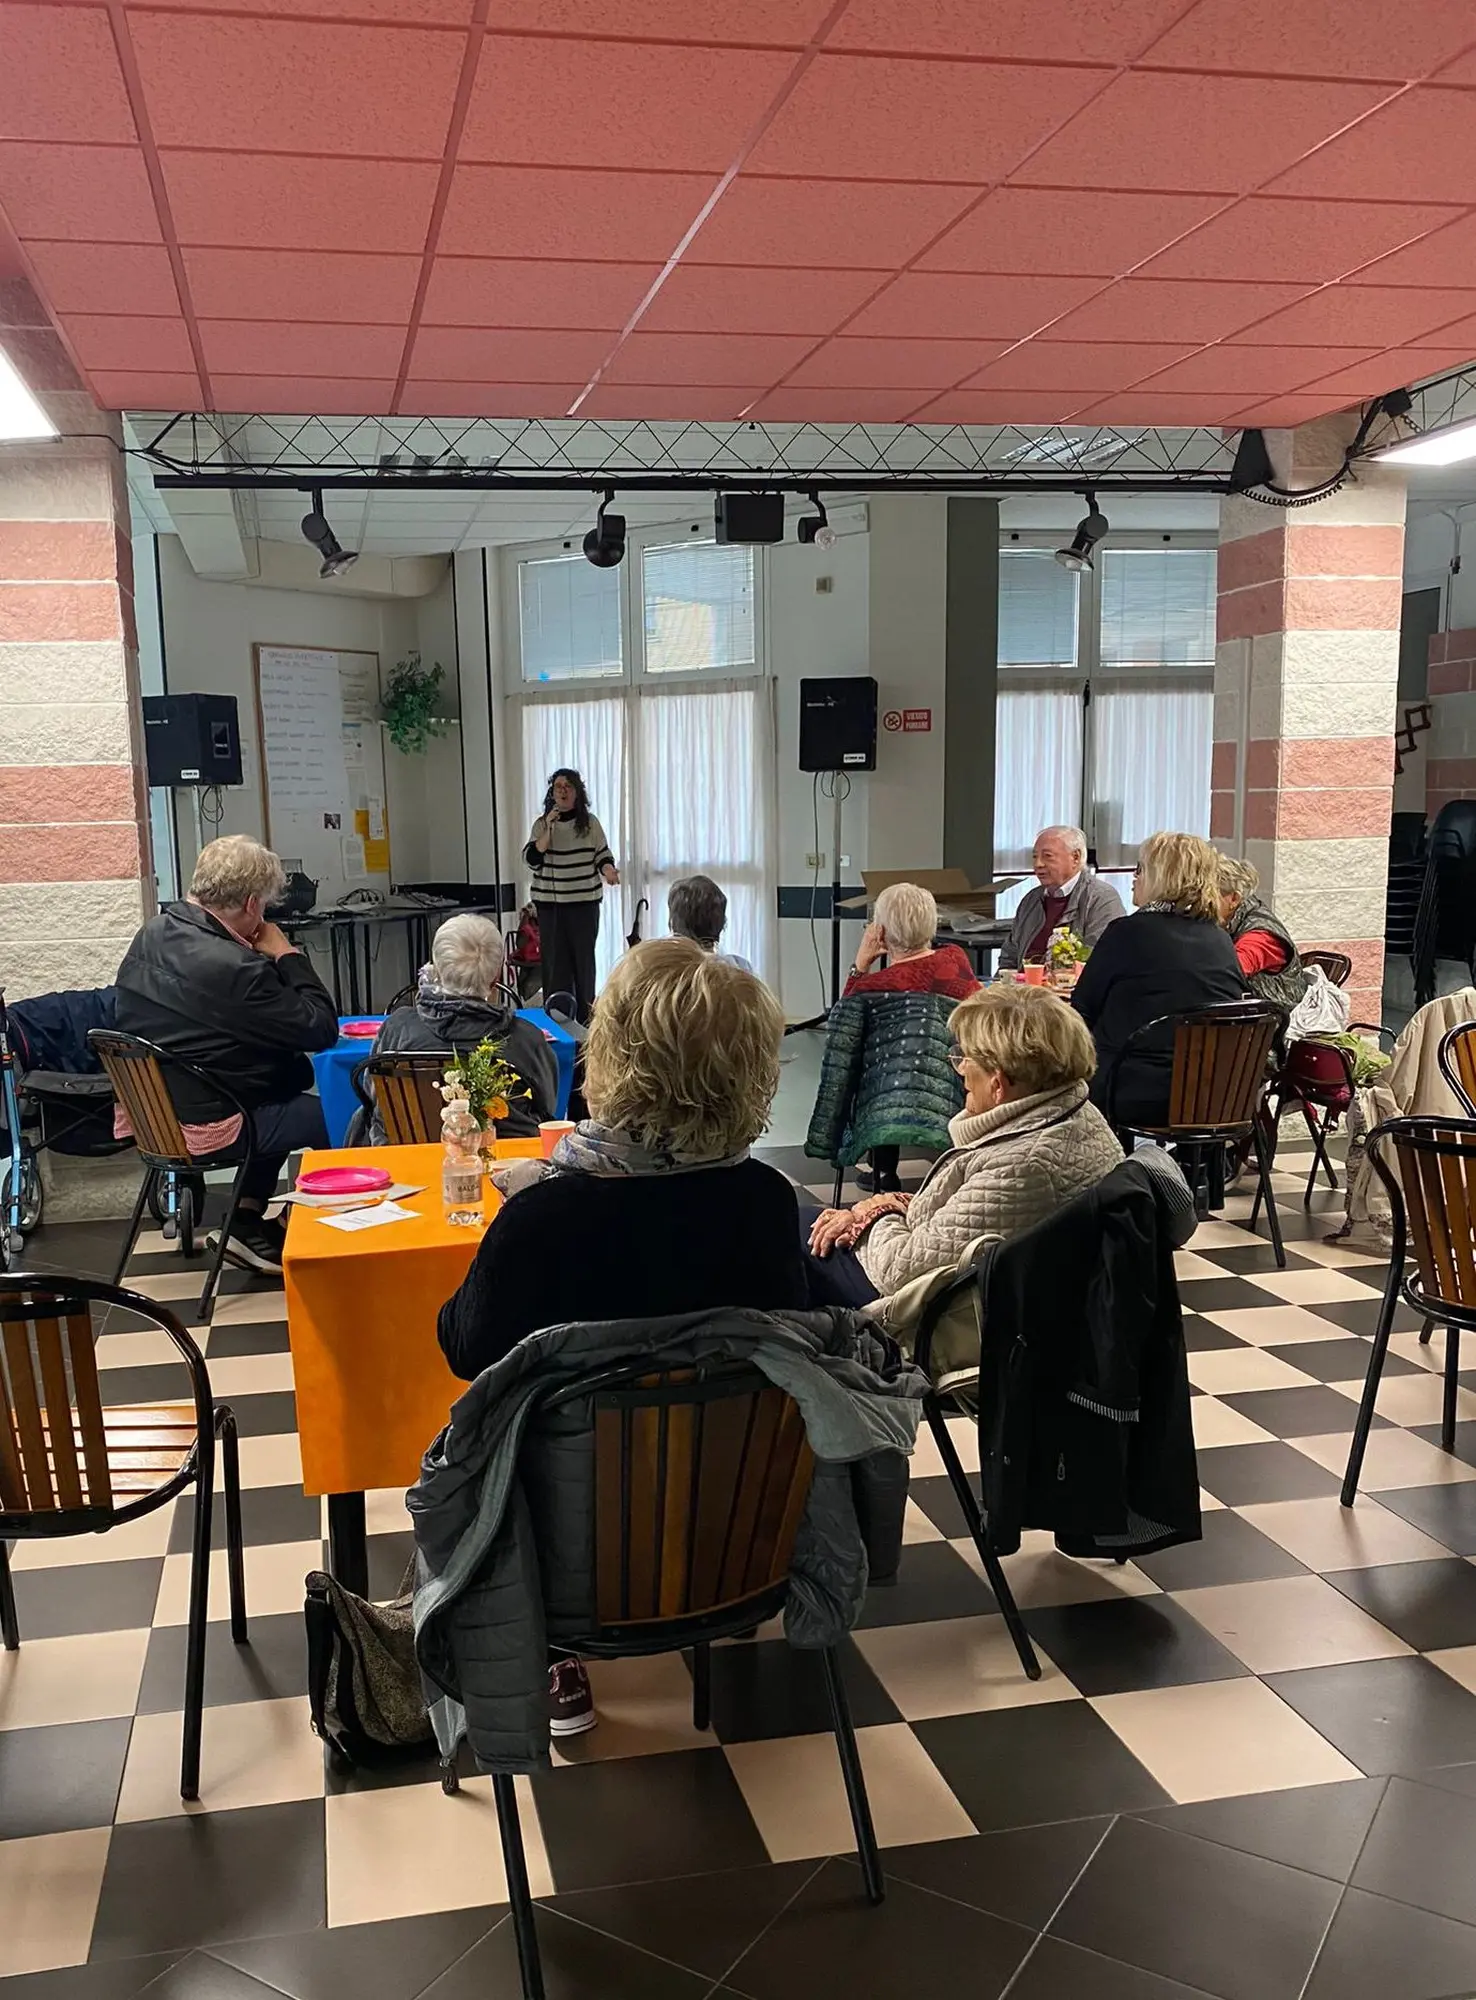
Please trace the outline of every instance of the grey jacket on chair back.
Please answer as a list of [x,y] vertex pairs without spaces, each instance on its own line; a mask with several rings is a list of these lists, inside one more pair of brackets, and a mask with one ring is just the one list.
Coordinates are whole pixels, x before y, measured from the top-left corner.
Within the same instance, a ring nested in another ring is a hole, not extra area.
[[482,1769],[513,1773],[541,1768],[548,1760],[548,1644],[595,1630],[595,1421],[590,1399],[576,1393],[580,1382],[632,1361],[665,1371],[727,1362],[750,1364],[795,1400],[816,1464],[791,1566],[784,1626],[792,1645],[829,1647],[856,1623],[869,1580],[894,1574],[900,1555],[907,1472],[927,1380],[861,1315],[834,1307],[805,1314],[728,1309],[648,1321],[569,1324],[528,1337],[469,1386],[424,1458],[420,1479],[407,1498],[417,1540],[416,1650],[423,1674],[445,1699],[432,1701],[432,1720],[446,1756],[464,1732]]

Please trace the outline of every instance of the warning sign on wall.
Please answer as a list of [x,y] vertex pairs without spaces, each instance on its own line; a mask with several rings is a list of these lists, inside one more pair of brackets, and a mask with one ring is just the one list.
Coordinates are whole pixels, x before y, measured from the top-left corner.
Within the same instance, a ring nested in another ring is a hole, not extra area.
[[889,733],[930,733],[932,726],[932,712],[930,708],[885,711],[883,718],[883,729]]

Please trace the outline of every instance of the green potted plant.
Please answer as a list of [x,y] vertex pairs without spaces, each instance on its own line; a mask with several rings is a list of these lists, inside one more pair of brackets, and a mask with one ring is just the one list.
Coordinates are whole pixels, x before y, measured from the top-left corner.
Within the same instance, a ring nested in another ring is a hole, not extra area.
[[423,665],[420,652],[416,649],[398,662],[390,674],[384,695],[382,714],[391,741],[403,754],[423,753],[431,739],[446,734],[447,720],[437,714],[444,671],[439,662],[428,668]]

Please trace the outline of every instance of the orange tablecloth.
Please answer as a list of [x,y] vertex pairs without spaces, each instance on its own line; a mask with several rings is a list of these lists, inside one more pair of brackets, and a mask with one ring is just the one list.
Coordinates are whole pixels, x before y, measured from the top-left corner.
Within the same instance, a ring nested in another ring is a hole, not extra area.
[[[286,1240],[284,1279],[305,1490],[310,1496],[409,1485],[417,1478],[423,1450],[443,1425],[462,1386],[442,1359],[436,1338],[437,1309],[460,1285],[482,1238],[480,1229],[450,1226],[444,1219],[440,1191],[442,1148],[433,1145],[317,1151],[304,1156],[304,1168],[358,1164],[383,1166],[399,1181],[423,1185],[423,1193],[402,1198],[417,1219],[355,1233],[324,1227],[320,1213],[292,1205]],[[539,1141],[499,1141],[502,1158],[538,1157]],[[495,1213],[501,1198],[488,1186],[487,1215]]]

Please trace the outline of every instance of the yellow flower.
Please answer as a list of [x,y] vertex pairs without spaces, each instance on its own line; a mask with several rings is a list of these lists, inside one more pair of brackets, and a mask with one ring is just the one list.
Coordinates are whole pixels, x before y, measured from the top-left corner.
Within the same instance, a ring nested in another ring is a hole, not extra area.
[[508,1115],[508,1106],[506,1100],[500,1096],[492,1100],[488,1107],[488,1115],[495,1121],[506,1119]]

